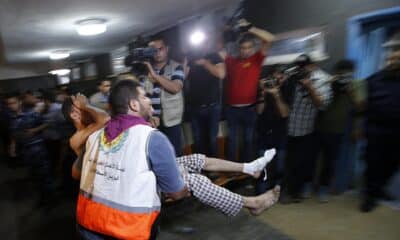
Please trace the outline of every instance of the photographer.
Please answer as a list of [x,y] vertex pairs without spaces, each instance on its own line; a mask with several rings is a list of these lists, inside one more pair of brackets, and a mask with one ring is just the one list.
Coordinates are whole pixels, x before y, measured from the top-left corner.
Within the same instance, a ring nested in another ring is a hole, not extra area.
[[[345,132],[347,123],[352,110],[356,110],[357,113],[360,108],[361,102],[359,98],[356,97],[356,88],[353,77],[354,67],[353,61],[345,60],[341,60],[334,65],[334,75],[330,82],[332,87],[333,97],[332,101],[325,110],[319,112],[316,124],[316,143],[315,147],[316,155],[317,157],[322,150],[322,166],[319,178],[319,191],[318,196],[320,202],[328,202],[328,193],[332,178],[334,174],[334,169]],[[353,120],[357,120],[354,116]]]
[[301,55],[296,60],[295,64],[298,71],[287,80],[292,83],[294,88],[293,103],[290,109],[288,125],[288,133],[285,181],[286,187],[284,195],[280,198],[282,203],[289,203],[301,201],[300,197],[308,197],[311,192],[311,186],[316,158],[314,149],[315,139],[314,128],[317,112],[327,106],[331,98],[330,75],[319,69],[309,56],[305,55]]
[[149,47],[154,48],[156,52],[152,63],[144,62],[148,69],[150,79],[153,83],[153,93],[151,96],[152,104],[155,111],[158,111],[160,118],[153,118],[152,123],[154,127],[158,127],[169,139],[173,145],[177,156],[180,156],[182,152],[182,131],[181,127],[184,105],[183,95],[182,91],[184,78],[184,73],[182,65],[168,58],[168,47],[162,38],[158,37],[153,39],[148,45]]
[[225,65],[223,60],[219,54],[211,51],[210,40],[206,40],[202,45],[191,51],[201,52],[203,54],[194,54],[189,52],[185,62],[187,63],[186,69],[188,70],[187,80],[187,96],[186,100],[190,111],[192,132],[193,134],[195,149],[196,152],[203,153],[210,156],[215,157],[217,156],[217,138],[221,109],[220,101],[221,97],[221,82],[225,77]]
[[265,175],[262,175],[257,181],[256,189],[257,193],[262,193],[270,189],[275,185],[280,183],[283,176],[283,171],[285,150],[285,146],[287,131],[287,120],[289,113],[289,106],[291,99],[288,83],[284,74],[282,66],[275,65],[265,69],[268,73],[266,77],[260,80],[260,92],[257,104],[257,111],[258,115],[256,136],[257,140],[257,152],[260,153],[270,148],[275,148],[277,153],[271,163],[267,165],[266,169],[268,177],[268,181],[264,180]]
[[[244,150],[241,154],[241,161],[246,162],[250,160],[253,154],[252,150],[254,130],[257,115],[255,105],[257,101],[258,82],[263,62],[270,44],[274,39],[273,35],[266,31],[255,27],[243,19],[239,21],[239,25],[243,33],[239,40],[239,57],[226,56],[225,61],[227,73],[226,83],[225,87],[226,91],[226,117],[229,131],[228,146],[228,159],[235,161],[236,157],[238,132],[240,127],[243,128],[243,140]],[[254,36],[261,40],[261,48],[257,51]]]

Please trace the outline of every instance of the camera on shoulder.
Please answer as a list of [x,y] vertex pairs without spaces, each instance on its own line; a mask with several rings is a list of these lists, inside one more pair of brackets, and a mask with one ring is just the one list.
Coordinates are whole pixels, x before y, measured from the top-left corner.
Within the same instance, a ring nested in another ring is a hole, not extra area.
[[144,63],[144,62],[148,62],[152,63],[157,52],[157,49],[150,47],[141,47],[139,48],[135,48],[131,50],[129,55],[125,58],[125,65],[132,68],[131,69],[131,70],[135,75],[140,76],[147,75],[148,71],[147,67]]

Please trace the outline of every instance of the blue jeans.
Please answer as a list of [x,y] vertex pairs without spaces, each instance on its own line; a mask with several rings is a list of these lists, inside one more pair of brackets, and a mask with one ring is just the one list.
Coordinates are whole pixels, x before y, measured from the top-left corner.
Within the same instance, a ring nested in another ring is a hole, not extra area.
[[254,105],[250,105],[252,106],[238,107],[228,106],[226,110],[226,118],[228,126],[229,135],[228,136],[228,159],[232,161],[237,161],[236,157],[237,147],[237,143],[239,132],[239,128],[242,128],[243,132],[243,150],[240,155],[241,162],[248,162],[252,159],[253,155],[254,131],[256,124],[257,113]]
[[162,125],[159,126],[160,131],[164,133],[172,144],[174,148],[176,156],[181,156],[182,154],[182,128],[181,124],[176,125],[171,127],[166,127]]
[[208,156],[215,157],[217,156],[217,139],[221,107],[217,102],[216,104],[200,107],[191,107],[191,122],[192,130],[194,141],[195,152],[202,153]]

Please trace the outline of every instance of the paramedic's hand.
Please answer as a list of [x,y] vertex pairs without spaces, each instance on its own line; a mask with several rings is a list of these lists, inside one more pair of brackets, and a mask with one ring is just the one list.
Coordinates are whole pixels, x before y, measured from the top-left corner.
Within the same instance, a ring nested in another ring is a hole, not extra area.
[[154,128],[158,128],[160,124],[160,118],[158,117],[151,117],[150,122],[152,127]]

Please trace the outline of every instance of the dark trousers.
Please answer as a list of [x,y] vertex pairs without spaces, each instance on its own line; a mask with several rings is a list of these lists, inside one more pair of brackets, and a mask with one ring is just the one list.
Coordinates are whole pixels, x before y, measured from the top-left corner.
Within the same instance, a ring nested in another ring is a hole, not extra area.
[[167,136],[169,140],[172,144],[174,148],[176,156],[181,156],[182,154],[182,128],[181,124],[180,124],[170,127],[163,126],[163,124],[161,124],[159,128],[161,132],[162,132]]
[[366,155],[365,160],[366,160],[365,183],[365,191],[366,197],[373,198],[379,198],[383,193],[383,189],[390,179],[396,172],[400,164],[400,158],[398,153],[400,145],[400,141],[398,136],[385,134],[367,134],[367,140]]
[[221,108],[222,107],[218,104],[209,105],[200,107],[191,107],[191,124],[194,141],[195,152],[204,154],[211,157],[217,157],[217,139]]
[[50,169],[50,162],[49,162],[47,150],[43,142],[32,144],[24,147],[22,151],[22,157],[24,162],[27,166],[31,168],[33,176],[38,184],[39,184],[40,192],[42,200],[47,197],[52,193],[53,187],[53,180],[51,176]]
[[48,153],[49,160],[51,164],[51,170],[52,174],[56,177],[58,177],[59,172],[56,171],[59,170],[60,165],[60,161],[61,145],[62,144],[61,140],[52,140],[48,139],[44,141],[46,142],[45,143]]
[[322,151],[322,161],[321,170],[318,183],[322,186],[329,187],[333,176],[335,171],[335,167],[339,153],[340,145],[342,142],[343,134],[339,134],[327,133],[317,132],[316,136],[315,145],[316,154],[313,156],[317,158]]
[[256,122],[257,115],[256,110],[254,105],[250,105],[252,106],[238,107],[228,106],[226,110],[226,118],[228,126],[229,135],[228,136],[228,159],[232,161],[237,161],[236,157],[237,147],[237,143],[239,136],[239,129],[242,128],[243,132],[243,150],[240,155],[241,162],[249,162],[253,157],[254,133]]
[[316,160],[314,148],[315,144],[315,135],[313,134],[297,137],[293,137],[289,136],[287,139],[287,151],[285,165],[285,171],[284,182],[283,184],[285,193],[286,193],[293,197],[299,197],[300,194],[306,182],[311,182],[313,178],[315,169],[315,160]]
[[[257,143],[258,149],[257,151],[259,156],[263,156],[267,149],[276,148],[276,154],[270,163],[266,167],[267,174],[267,178],[265,181],[265,172],[263,171],[261,175],[256,182],[256,193],[261,194],[273,188],[276,184],[281,184],[284,173],[284,164],[286,152],[286,135],[284,132],[276,131],[275,129],[271,129],[266,131],[262,128],[258,128],[256,133],[257,137]],[[263,124],[261,121],[259,124]]]

